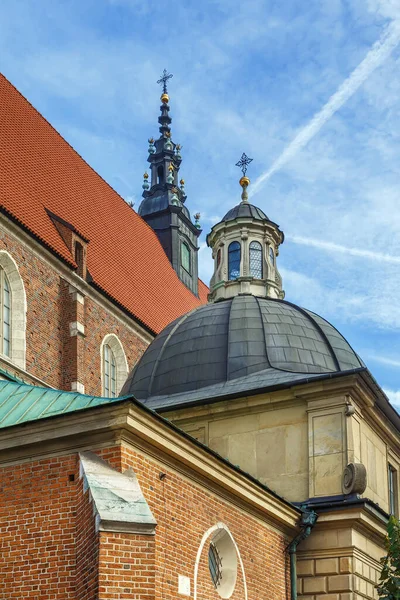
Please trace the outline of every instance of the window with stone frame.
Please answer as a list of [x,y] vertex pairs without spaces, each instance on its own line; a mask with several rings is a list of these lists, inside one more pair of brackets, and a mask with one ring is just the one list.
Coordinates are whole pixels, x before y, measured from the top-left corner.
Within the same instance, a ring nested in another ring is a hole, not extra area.
[[397,495],[398,491],[397,470],[390,464],[388,464],[388,481],[389,503],[389,513],[395,516],[399,515],[398,514],[398,508]]
[[11,357],[11,288],[6,274],[3,268],[0,268],[0,277],[1,299],[1,353],[7,357]]
[[184,242],[182,242],[181,245],[181,263],[183,268],[190,274],[191,274],[191,253],[188,245]]
[[228,279],[233,280],[237,279],[240,275],[241,250],[240,242],[234,241],[229,245],[228,250]]
[[117,397],[122,387],[126,380],[129,370],[125,353],[120,340],[115,334],[107,334],[103,340],[101,347],[101,360],[102,382],[102,395],[109,398]]
[[256,241],[251,241],[249,248],[249,268],[251,276],[258,279],[262,279],[263,273],[263,266],[262,247],[260,243]]
[[104,344],[103,349],[103,366],[104,388],[104,396],[112,398],[117,396],[116,389],[117,384],[116,365],[116,361],[115,356],[112,350],[108,344]]
[[11,254],[4,250],[0,250],[0,354],[7,358],[14,364],[23,369],[26,367],[26,321],[27,307],[24,283],[19,272],[18,266]]
[[272,265],[274,265],[275,261],[275,256],[274,251],[272,247],[269,247],[269,258]]

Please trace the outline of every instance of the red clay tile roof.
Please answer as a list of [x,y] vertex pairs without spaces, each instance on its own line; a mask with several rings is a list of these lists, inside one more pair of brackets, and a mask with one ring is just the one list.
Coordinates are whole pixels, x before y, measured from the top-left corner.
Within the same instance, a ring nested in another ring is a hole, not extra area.
[[154,332],[158,332],[174,319],[188,311],[206,302],[208,287],[199,279],[199,298],[193,295],[178,278],[153,231],[126,203],[77,153],[9,82],[5,77],[0,75],[0,206],[51,249],[70,264],[75,266],[72,256],[46,211],[51,211],[72,225],[88,240],[87,265],[95,284]]

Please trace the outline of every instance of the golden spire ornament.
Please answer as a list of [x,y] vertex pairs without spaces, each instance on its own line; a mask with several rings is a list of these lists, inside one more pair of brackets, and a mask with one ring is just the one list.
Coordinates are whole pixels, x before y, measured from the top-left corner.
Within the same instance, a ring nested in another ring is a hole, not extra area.
[[250,183],[250,179],[246,175],[248,165],[252,162],[253,159],[248,157],[245,153],[243,153],[240,159],[236,164],[242,171],[243,175],[239,182],[243,190],[241,196],[242,202],[248,202],[248,197],[247,188]]

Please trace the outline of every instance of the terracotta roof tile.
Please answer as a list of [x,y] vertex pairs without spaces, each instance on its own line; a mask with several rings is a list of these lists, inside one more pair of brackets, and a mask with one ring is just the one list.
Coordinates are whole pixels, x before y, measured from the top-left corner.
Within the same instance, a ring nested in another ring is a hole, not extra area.
[[9,82],[5,77],[0,74],[0,165],[1,207],[67,262],[75,266],[73,258],[46,211],[51,211],[72,225],[88,239],[87,266],[95,284],[153,331],[158,332],[174,319],[206,301],[208,287],[199,279],[199,299],[178,279],[154,232],[127,204],[79,155]]

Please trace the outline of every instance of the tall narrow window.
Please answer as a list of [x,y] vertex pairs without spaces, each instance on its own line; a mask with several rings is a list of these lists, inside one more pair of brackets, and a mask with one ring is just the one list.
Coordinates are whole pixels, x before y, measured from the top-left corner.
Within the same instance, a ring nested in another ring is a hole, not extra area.
[[258,242],[254,241],[250,243],[249,250],[249,257],[250,275],[255,278],[262,279],[263,272],[262,263],[262,245]]
[[114,397],[118,396],[124,383],[125,383],[129,370],[127,361],[122,344],[118,337],[113,333],[105,335],[100,348],[101,369],[102,389],[102,395],[106,397]]
[[228,276],[229,280],[237,279],[240,275],[241,248],[239,242],[235,241],[230,244],[228,250]]
[[84,273],[84,253],[82,244],[76,241],[75,246],[75,261],[77,264],[77,274],[81,277],[83,277]]
[[274,265],[275,258],[274,251],[272,247],[270,247],[269,250],[269,258],[272,265]]
[[217,269],[220,266],[222,253],[221,248],[219,248],[217,254]]
[[189,274],[191,273],[190,262],[190,250],[187,244],[183,242],[181,244],[181,262],[182,266]]
[[389,463],[388,468],[388,476],[389,498],[389,513],[397,516],[397,471]]
[[157,170],[158,182],[158,184],[162,184],[164,181],[164,171],[163,166],[160,165]]
[[10,357],[11,333],[11,294],[9,282],[3,269],[0,270],[1,280],[1,351],[3,355]]
[[112,350],[108,344],[104,344],[103,349],[103,363],[104,385],[104,395],[111,398],[116,397],[117,393],[116,370],[116,363],[115,356]]

